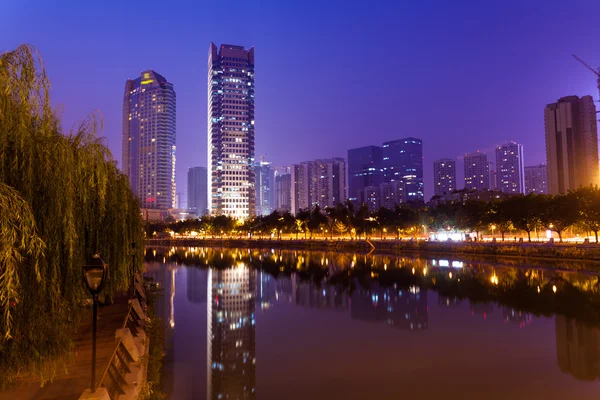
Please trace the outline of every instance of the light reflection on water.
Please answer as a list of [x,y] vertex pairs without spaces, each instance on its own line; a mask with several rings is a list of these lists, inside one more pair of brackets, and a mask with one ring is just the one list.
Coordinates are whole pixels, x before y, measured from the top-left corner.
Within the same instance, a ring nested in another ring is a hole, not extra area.
[[412,397],[417,398],[596,398],[600,392],[600,347],[598,274],[582,272],[557,271],[554,266],[538,265],[518,268],[461,259],[420,258],[271,250],[219,250],[195,248],[160,248],[147,253],[147,275],[154,277],[166,291],[156,306],[160,316],[169,321],[166,334],[167,349],[163,389],[174,399],[261,399],[342,398],[347,399]]

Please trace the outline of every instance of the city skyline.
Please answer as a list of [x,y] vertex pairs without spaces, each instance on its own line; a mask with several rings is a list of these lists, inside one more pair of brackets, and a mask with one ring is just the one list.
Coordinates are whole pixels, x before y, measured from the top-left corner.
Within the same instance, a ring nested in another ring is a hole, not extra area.
[[[528,166],[545,162],[543,121],[539,109],[561,97],[571,95],[598,97],[595,77],[571,57],[574,52],[593,67],[600,65],[600,56],[595,50],[594,16],[600,13],[598,2],[579,2],[562,11],[550,1],[542,16],[537,6],[513,0],[481,4],[481,17],[464,20],[453,18],[475,11],[467,4],[438,4],[433,15],[425,4],[402,5],[391,1],[379,8],[360,3],[341,8],[334,4],[319,4],[320,14],[311,16],[302,11],[312,5],[270,2],[259,7],[239,2],[233,7],[236,18],[200,25],[196,21],[218,13],[221,7],[212,3],[201,9],[174,4],[155,42],[161,53],[130,45],[127,38],[135,36],[161,3],[149,0],[142,9],[132,4],[84,4],[73,1],[67,12],[35,0],[29,3],[7,2],[0,17],[0,32],[8,49],[25,42],[35,44],[43,57],[52,83],[53,105],[63,109],[62,118],[67,131],[95,109],[103,112],[106,142],[120,165],[121,110],[119,104],[125,79],[149,68],[164,74],[178,89],[178,139],[177,187],[185,187],[187,168],[206,165],[205,133],[206,117],[206,47],[210,42],[250,44],[259,49],[260,74],[256,108],[262,113],[257,123],[256,154],[264,154],[276,166],[305,160],[345,156],[346,150],[410,135],[424,140],[425,199],[433,196],[433,160],[479,149],[488,153],[497,145],[510,140],[524,144]],[[397,66],[397,78],[374,90],[365,80],[349,86],[359,70],[369,70],[369,57],[354,57],[356,47],[382,51],[389,48],[389,62]],[[559,23],[565,30],[579,32],[577,40],[548,41]],[[319,66],[306,62],[324,43],[334,41],[337,45],[320,60]],[[431,116],[432,92],[437,105],[444,98],[453,98]],[[336,71],[326,84],[320,77],[323,71]],[[402,29],[383,32],[390,23]],[[364,30],[346,29],[364,23]],[[280,89],[284,87],[295,96],[286,96]],[[439,68],[439,58],[446,59],[444,68]],[[99,14],[104,23],[93,24]],[[291,149],[292,138],[301,138]],[[133,22],[127,15],[141,15]],[[526,14],[527,28],[520,22]],[[410,62],[401,54],[412,54]],[[345,147],[340,149],[340,134]],[[51,35],[46,28],[51,21]],[[465,103],[471,106],[466,115]],[[439,41],[440,35],[450,40]],[[79,35],[71,35],[75,27]],[[340,65],[355,65],[345,69]]]

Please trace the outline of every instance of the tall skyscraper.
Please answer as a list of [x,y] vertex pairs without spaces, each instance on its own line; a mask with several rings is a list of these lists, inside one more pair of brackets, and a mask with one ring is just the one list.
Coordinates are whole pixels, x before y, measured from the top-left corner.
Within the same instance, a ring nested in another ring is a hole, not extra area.
[[291,182],[292,182],[290,173],[282,174],[275,174],[275,204],[276,210],[281,211],[292,211],[291,206]]
[[255,398],[256,374],[255,306],[256,286],[256,271],[246,266],[241,261],[235,267],[222,270],[210,269],[208,273],[207,336],[207,399],[215,400],[220,399],[246,399]]
[[485,190],[489,190],[490,186],[489,180],[490,176],[488,159],[486,154],[478,151],[478,152],[467,154],[464,155],[464,189],[474,189],[480,191]]
[[496,147],[496,167],[499,190],[504,193],[514,194],[519,193],[525,193],[524,171],[523,154],[523,146],[514,142],[510,142]]
[[524,167],[525,181],[525,194],[531,194],[529,193],[540,194],[548,194],[547,185],[547,168],[546,164],[539,164],[539,165]]
[[208,199],[207,194],[207,169],[204,167],[192,167],[188,169],[187,184],[187,189],[188,209],[195,212],[197,216],[204,215],[207,211],[207,203]]
[[434,195],[438,196],[451,193],[457,189],[456,184],[456,164],[454,160],[446,158],[434,161]]
[[364,202],[360,195],[364,193],[364,189],[368,186],[378,186],[383,182],[382,159],[382,148],[378,146],[367,146],[348,150],[348,198],[356,204]]
[[247,218],[255,214],[255,184],[254,163],[255,149],[254,48],[247,50],[241,46],[221,45],[220,49],[212,42],[209,49],[208,68],[208,189],[210,199],[209,209],[212,215],[229,215],[236,218]]
[[559,99],[558,102],[547,105],[544,112],[545,124],[546,154],[548,173],[548,193],[554,195],[568,192],[583,186],[599,184],[598,138],[596,116],[596,108],[591,96],[584,96],[580,98],[576,96],[568,96]]
[[405,189],[403,202],[416,201],[423,201],[424,197],[423,168],[423,161],[422,140],[410,137],[408,138],[385,142],[383,144],[382,154],[383,158],[382,162],[384,178],[384,182],[403,181]]
[[255,171],[256,211],[256,215],[268,215],[276,209],[274,203],[275,201],[275,175],[274,171],[271,167],[270,163],[263,160],[261,160],[259,164],[255,166]]
[[379,187],[379,202],[380,206],[389,209],[394,209],[396,205],[402,203],[404,198],[404,185],[402,181],[394,181],[396,182],[381,183]]
[[129,177],[131,188],[139,200],[142,208],[167,210],[175,207],[176,196],[175,175],[176,147],[176,95],[172,83],[167,82],[164,77],[152,70],[143,71],[141,76],[132,80],[128,78],[125,87],[122,116],[122,171]]

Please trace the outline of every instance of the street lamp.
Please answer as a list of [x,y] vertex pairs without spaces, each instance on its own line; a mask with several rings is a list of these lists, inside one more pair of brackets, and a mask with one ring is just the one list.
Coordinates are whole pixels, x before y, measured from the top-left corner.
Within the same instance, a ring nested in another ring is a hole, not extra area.
[[496,227],[497,226],[493,224],[491,227],[493,239],[495,237],[494,235],[494,231]]
[[96,367],[96,341],[97,315],[98,295],[102,290],[108,274],[108,264],[105,264],[98,253],[93,255],[91,262],[83,266],[83,280],[88,290],[93,298],[93,312],[92,343],[92,365],[91,388],[91,392],[94,393],[96,389],[95,379]]

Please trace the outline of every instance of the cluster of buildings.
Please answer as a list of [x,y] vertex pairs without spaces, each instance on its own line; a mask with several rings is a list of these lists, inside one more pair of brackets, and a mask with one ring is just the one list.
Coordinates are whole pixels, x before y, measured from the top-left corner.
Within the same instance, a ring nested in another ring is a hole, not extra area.
[[[211,42],[208,58],[208,81],[207,166],[189,167],[187,187],[187,207],[183,207],[177,194],[175,178],[176,150],[176,95],[173,84],[153,70],[143,71],[140,76],[126,81],[123,105],[122,170],[129,178],[132,189],[139,199],[146,218],[155,219],[171,216],[180,219],[207,214],[226,215],[239,219],[268,214],[276,210],[294,213],[318,205],[322,208],[342,203],[348,199],[357,205],[365,203],[372,210],[382,207],[393,208],[395,204],[424,201],[423,144],[421,139],[411,137],[348,150],[346,158],[319,159],[276,168],[262,158],[255,160],[255,74],[254,48],[246,49],[242,46],[226,45],[217,46]],[[511,142],[497,146],[492,161],[484,151],[465,154],[463,158],[464,181],[460,188],[457,178],[457,161],[451,157],[433,161],[434,200],[452,199],[458,189],[474,192],[496,192],[508,195],[524,193],[559,194],[587,185],[599,183],[598,141],[595,106],[591,96],[568,96],[546,106],[544,114],[546,147],[546,164],[525,166],[522,144]]]

